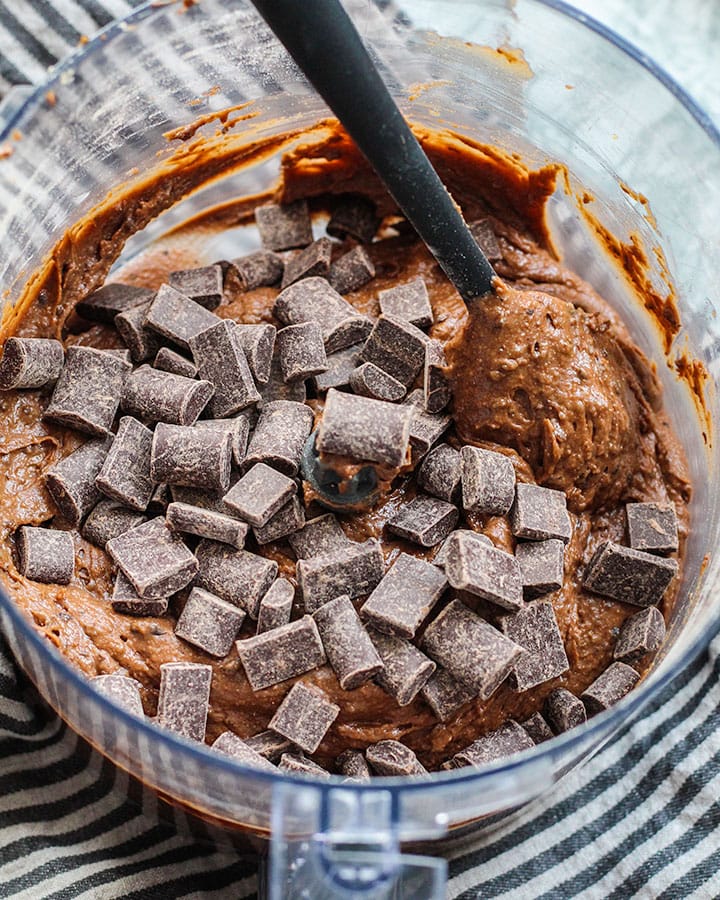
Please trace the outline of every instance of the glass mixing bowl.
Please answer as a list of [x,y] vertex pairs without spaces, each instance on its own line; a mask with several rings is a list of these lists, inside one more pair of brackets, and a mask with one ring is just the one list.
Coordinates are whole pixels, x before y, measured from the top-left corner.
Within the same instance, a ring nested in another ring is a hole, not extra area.
[[[547,210],[554,241],[565,260],[622,312],[641,348],[655,361],[666,392],[667,410],[687,450],[695,488],[685,579],[665,650],[647,679],[618,705],[588,723],[504,763],[410,779],[379,778],[366,785],[258,772],[139,720],[97,694],[1,593],[0,623],[17,658],[49,703],[75,730],[114,762],[172,802],[271,843],[269,889],[273,897],[389,896],[442,897],[446,865],[441,859],[403,855],[405,842],[424,842],[436,854],[453,835],[483,826],[489,815],[526,803],[596,751],[708,643],[720,620],[717,601],[719,512],[716,385],[720,369],[720,326],[713,306],[720,263],[720,221],[713,201],[720,193],[720,137],[705,116],[666,75],[603,28],[561,4],[530,0],[414,0],[405,10],[353,0],[347,5],[400,106],[411,121],[429,129],[453,131],[519,153],[530,167],[557,160],[568,168]],[[313,125],[328,113],[245,0],[203,0],[202,4],[150,3],[109,28],[58,67],[44,86],[12,95],[5,101],[0,166],[0,265],[4,315],[8,318],[30,275],[44,265],[60,236],[113,190],[116,199],[156,170],[182,179],[189,146],[169,143],[163,133],[227,107],[251,103],[224,121],[226,134],[212,137],[218,121],[210,119],[206,146],[227,154],[223,166],[187,186],[187,196],[126,243],[125,260],[187,216],[224,199],[268,188],[277,175],[280,146],[254,167],[236,167],[247,144]],[[671,343],[657,323],[672,307],[649,312],[634,294],[618,260],[629,262],[617,244],[614,259],[598,239],[598,223],[627,245],[633,239],[647,254],[646,288],[662,298],[675,291],[682,327]],[[70,264],[60,275],[80,285],[88,274]]]

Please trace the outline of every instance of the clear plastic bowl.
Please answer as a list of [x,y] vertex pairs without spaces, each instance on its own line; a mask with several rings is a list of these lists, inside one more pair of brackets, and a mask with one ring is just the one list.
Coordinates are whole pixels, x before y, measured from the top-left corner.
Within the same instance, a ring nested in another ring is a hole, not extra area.
[[[271,840],[270,894],[276,897],[386,896],[402,881],[407,896],[442,897],[446,866],[440,858],[403,856],[401,842],[430,841],[435,853],[451,835],[482,827],[490,815],[528,802],[593,753],[689,662],[718,629],[718,472],[716,387],[720,360],[720,329],[714,305],[720,256],[720,222],[714,200],[720,193],[720,138],[708,119],[663,72],[610,32],[565,5],[534,0],[415,0],[402,12],[355,0],[347,5],[407,118],[430,129],[450,129],[519,153],[530,166],[558,160],[568,166],[568,185],[559,187],[548,209],[555,242],[567,262],[622,312],[641,348],[657,363],[670,416],[685,445],[695,486],[685,579],[667,647],[649,677],[617,706],[580,727],[508,762],[411,779],[378,778],[367,784],[346,784],[337,776],[326,782],[255,771],[136,719],[97,694],[1,593],[0,623],[16,656],[49,703],[77,731],[114,762],[166,798],[215,821]],[[162,134],[205,113],[251,100],[254,117],[229,128],[223,146],[239,151],[251,140],[312,126],[328,112],[244,0],[205,0],[199,5],[149,3],[107,30],[56,68],[46,86],[12,95],[4,104],[3,145],[13,151],[0,160],[0,262],[6,315],[62,233],[119,184],[133,185],[155,169],[178,172],[183,162]],[[664,296],[669,271],[683,323],[668,356],[659,332],[579,211],[583,190],[593,194],[592,213],[623,242],[633,233],[648,254],[650,283]],[[125,258],[192,212],[223,199],[269,187],[277,174],[278,157],[201,186],[127,243]],[[706,366],[705,414],[700,416],[686,382],[676,376],[675,359],[686,352]]]

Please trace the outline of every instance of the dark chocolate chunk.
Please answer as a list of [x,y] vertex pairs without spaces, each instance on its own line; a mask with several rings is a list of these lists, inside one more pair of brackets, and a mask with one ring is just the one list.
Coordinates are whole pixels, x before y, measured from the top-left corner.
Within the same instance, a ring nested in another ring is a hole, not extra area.
[[354,393],[364,396],[386,401],[393,402],[400,400],[405,396],[406,388],[402,383],[372,363],[363,363],[350,374],[349,383]]
[[220,264],[211,265],[192,269],[175,271],[169,274],[168,284],[180,293],[209,310],[213,310],[222,303],[223,293],[223,273]]
[[586,589],[616,600],[644,607],[657,604],[662,598],[668,586],[678,571],[678,562],[674,559],[669,559],[606,541],[598,547],[585,569],[583,585]]
[[121,706],[127,711],[137,716],[144,717],[144,712],[140,690],[141,686],[136,679],[117,673],[106,675],[100,675],[90,678],[90,684],[103,695]]
[[250,369],[256,382],[260,384],[265,384],[269,381],[276,338],[276,330],[275,326],[268,324],[251,325],[247,324],[237,324],[236,333],[246,357]]
[[102,352],[112,355],[128,363],[132,363],[132,358],[131,354],[129,350],[125,348],[102,348]]
[[424,547],[432,547],[444,540],[454,528],[459,518],[459,512],[454,505],[433,497],[418,495],[413,500],[400,506],[397,510],[386,522],[389,531]]
[[328,701],[323,692],[316,687],[300,682],[295,683],[274,714],[269,724],[269,728],[287,738],[296,746],[309,753],[315,752],[340,711],[340,707]]
[[501,617],[499,623],[502,632],[526,651],[515,664],[509,678],[511,686],[517,691],[525,691],[560,675],[569,669],[569,664],[553,607],[550,602],[536,601],[527,604],[515,614]]
[[45,485],[63,517],[73,526],[78,526],[94,506],[102,499],[102,495],[96,486],[95,480],[102,467],[112,442],[112,436],[101,439],[90,440],[49,468],[45,475]]
[[55,383],[60,375],[64,364],[64,348],[60,341],[50,339],[9,337],[3,347],[3,354],[0,363],[0,390],[23,389],[38,389]]
[[237,651],[249,682],[253,690],[257,691],[305,673],[324,664],[326,659],[319,633],[311,616],[305,616],[300,619],[258,635],[236,642]]
[[246,615],[238,606],[232,604],[201,588],[194,587],[190,593],[175,626],[175,635],[213,656],[221,658],[228,654],[237,638]]
[[302,593],[306,611],[312,613],[325,603],[339,596],[347,595],[352,599],[368,594],[375,588],[382,578],[384,570],[383,554],[379,542],[373,538],[363,543],[351,542],[343,549],[312,558],[299,560],[296,566],[298,585]]
[[212,749],[232,757],[244,765],[269,771],[276,771],[276,767],[262,756],[245,741],[232,732],[226,731],[219,735],[211,745]]
[[292,479],[264,463],[260,462],[249,469],[245,474],[224,497],[224,503],[229,507],[241,518],[254,526],[263,526],[284,506],[297,491],[297,485]]
[[200,567],[195,584],[205,589],[227,601],[243,608],[253,620],[257,619],[260,602],[277,576],[278,563],[247,551],[231,549],[228,545],[206,540],[203,540],[196,549],[196,556]]
[[567,510],[565,494],[561,491],[542,487],[534,484],[517,483],[515,489],[515,498],[510,513],[510,524],[513,535],[520,538],[530,540],[546,540],[555,538],[567,543],[572,535],[572,523]]
[[263,247],[270,250],[279,251],[308,246],[313,240],[310,216],[306,200],[302,199],[284,205],[270,204],[255,208],[255,219]]
[[455,589],[466,591],[514,612],[523,607],[523,584],[519,565],[512,555],[478,540],[461,530],[452,535],[448,543],[445,571],[450,583]]
[[452,396],[451,388],[446,375],[447,361],[441,343],[436,340],[429,340],[426,345],[426,350],[423,371],[423,407],[427,413],[434,414],[441,412],[448,404]]
[[656,607],[650,606],[631,616],[621,625],[614,650],[614,658],[627,664],[631,664],[643,658],[646,654],[656,652],[663,643],[666,633],[666,626],[662,615]]
[[348,194],[339,200],[326,227],[327,233],[342,240],[350,237],[361,243],[367,244],[372,242],[380,222],[374,203],[367,198],[361,195]]
[[118,430],[100,471],[96,479],[96,485],[102,493],[132,509],[141,512],[146,509],[154,490],[155,481],[151,476],[151,449],[153,441],[153,432],[131,416],[125,416],[120,419]]
[[370,770],[363,754],[359,751],[349,749],[342,752],[337,758],[335,762],[336,767],[339,773],[354,780],[365,781],[369,780],[371,776]]
[[451,544],[451,540],[454,534],[460,534],[467,535],[467,539],[471,540],[475,539],[489,547],[494,547],[492,541],[484,534],[464,529],[458,529],[450,534],[445,540],[436,553],[432,560],[432,564],[444,569],[446,565],[448,552]]
[[440,444],[429,452],[422,462],[418,471],[418,486],[431,495],[447,502],[452,503],[459,499],[461,472],[460,455],[458,451],[446,444]]
[[422,688],[421,695],[431,708],[438,719],[442,722],[448,721],[461,707],[476,697],[476,691],[456,679],[445,669],[439,668]]
[[262,526],[253,526],[253,534],[258,544],[262,545],[285,538],[302,528],[305,523],[305,508],[296,495],[289,500]]
[[165,484],[158,484],[154,489],[153,494],[147,508],[148,514],[155,516],[166,513],[167,508],[172,499],[171,488]]
[[185,662],[173,662],[160,665],[160,683],[156,723],[160,726],[171,730],[191,740],[204,741],[212,676],[212,666]]
[[214,418],[221,418],[235,414],[260,400],[241,342],[235,323],[226,319],[217,322],[191,338],[189,342],[198,371],[198,376],[214,385],[214,392],[209,404],[209,411]]
[[383,663],[383,668],[376,677],[377,683],[389,694],[393,697],[399,706],[405,706],[411,703],[436,670],[436,664],[409,641],[376,631],[368,628],[368,633]]
[[640,681],[640,676],[634,669],[622,662],[615,661],[603,672],[595,680],[581,695],[580,699],[584,704],[589,715],[593,715],[608,709],[628,693]]
[[81,529],[82,536],[91,543],[104,549],[107,541],[142,523],[146,520],[145,516],[110,499],[104,499],[99,501],[89,514]]
[[231,262],[238,274],[242,287],[246,292],[260,287],[276,285],[281,280],[284,270],[284,264],[282,258],[272,251],[263,249],[249,254],[243,257],[235,258]]
[[327,276],[330,268],[332,249],[332,243],[327,237],[322,237],[303,249],[298,251],[286,260],[281,286],[282,289],[304,278],[316,276]]
[[111,283],[104,285],[88,295],[75,306],[75,311],[81,316],[86,319],[112,325],[116,315],[123,313],[139,306],[146,307],[152,299],[155,292],[151,289],[118,283]]
[[359,359],[359,355],[362,345],[357,344],[327,356],[327,370],[323,373],[316,376],[314,380],[317,391],[321,393],[333,388],[349,386],[350,377],[355,370]]
[[198,570],[198,562],[180,538],[168,528],[163,518],[157,517],[110,540],[106,546],[107,551],[132,584],[140,596],[146,600],[167,597],[189,584]]
[[215,314],[167,284],[163,284],[147,310],[146,317],[146,326],[185,350],[191,350],[190,342],[193,338],[220,321]]
[[280,400],[296,402],[304,404],[307,398],[307,391],[305,381],[285,382],[280,364],[280,356],[276,346],[272,357],[269,377],[266,383],[257,385],[261,398],[257,409],[262,410],[267,404]]
[[229,432],[216,430],[158,423],[153,436],[151,448],[150,473],[154,482],[198,488],[219,494],[225,493],[230,485],[232,458],[231,436]]
[[476,242],[490,262],[495,262],[503,260],[502,252],[491,222],[489,219],[485,218],[470,223],[468,227]]
[[142,365],[128,376],[125,383],[122,398],[122,410],[146,422],[162,422],[178,425],[190,425],[194,423],[209,401],[214,391],[213,385],[203,380],[194,380],[178,375],[154,369],[148,365]]
[[499,728],[483,736],[456,754],[452,759],[453,767],[474,766],[480,766],[506,758],[520,752],[533,748],[535,744],[529,735],[518,723],[511,719],[505,723]]
[[337,551],[342,551],[350,542],[334,514],[329,513],[307,521],[301,529],[289,537],[289,542],[295,554],[298,559],[307,559]]
[[283,771],[317,778],[328,779],[331,777],[330,773],[312,760],[299,753],[284,753],[281,758],[278,768]]
[[216,431],[228,431],[231,436],[232,457],[235,465],[240,466],[245,458],[250,430],[250,420],[249,411],[245,410],[237,416],[225,419],[200,419],[193,426],[197,428],[212,429]]
[[292,584],[284,578],[277,578],[260,601],[257,622],[257,635],[273,629],[285,625],[290,622],[295,590]]
[[348,691],[358,687],[379,673],[384,665],[348,596],[340,596],[326,603],[316,610],[313,616],[318,628],[328,660],[337,677],[341,688]]
[[366,760],[378,776],[406,776],[427,774],[427,770],[422,766],[414,752],[410,748],[395,740],[384,740],[369,746],[366,751]]
[[146,322],[147,312],[151,301],[119,313],[114,320],[115,327],[129,351],[132,359],[136,363],[147,361],[156,355],[162,344],[162,338],[154,331],[148,327]]
[[424,398],[422,390],[417,390],[410,393],[403,404],[411,409],[410,432],[409,436],[411,452],[411,460],[414,466],[426,455],[452,423],[452,418],[448,415],[442,415],[430,414],[423,409]]
[[361,361],[373,363],[399,381],[408,389],[423,366],[428,338],[425,334],[409,322],[393,316],[381,315],[377,320],[364,345],[360,355]]
[[412,411],[407,407],[359,396],[347,394],[331,389],[328,393],[317,435],[316,446],[319,451],[348,457],[358,460],[366,460],[396,467],[402,466],[407,460],[410,422]]
[[556,734],[562,733],[585,722],[587,718],[585,708],[582,701],[569,691],[563,688],[557,688],[546,699],[544,709],[544,715]]
[[447,580],[439,568],[423,560],[405,553],[401,553],[361,608],[361,614],[376,630],[411,639],[432,610],[447,586]]
[[257,463],[263,462],[290,477],[297,476],[304,447],[312,429],[314,418],[312,409],[303,403],[286,400],[279,400],[263,404],[259,420],[249,443],[247,455],[242,467],[246,471]]
[[331,265],[327,277],[329,283],[339,294],[345,294],[359,289],[371,280],[375,275],[375,267],[365,249],[361,246],[357,246],[338,258]]
[[73,538],[71,532],[31,526],[20,526],[15,537],[18,554],[18,569],[23,576],[31,580],[48,584],[67,584],[71,581],[74,570],[75,555]]
[[388,289],[379,291],[378,296],[381,313],[386,316],[406,321],[421,329],[431,327],[433,320],[433,313],[430,303],[427,288],[424,280],[421,276],[417,276],[411,280]]
[[93,348],[82,346],[72,346],[67,349],[66,361],[55,386],[50,402],[43,415],[43,419],[54,424],[71,428],[93,435],[104,436],[109,432],[119,405],[126,377],[131,370],[131,365],[118,357]]
[[550,540],[517,544],[515,555],[522,576],[524,595],[527,600],[561,589],[563,583],[564,559],[564,543],[556,538]]
[[465,510],[487,515],[502,516],[508,513],[514,501],[516,481],[514,468],[510,459],[501,453],[467,445],[461,448],[461,479],[463,506]]
[[550,739],[554,736],[553,732],[541,712],[537,712],[521,723],[522,726],[536,745]]
[[147,616],[156,617],[163,616],[167,612],[169,601],[167,596],[153,599],[145,599],[140,596],[121,570],[117,571],[111,601],[111,605],[114,611],[123,614],[143,617]]
[[[222,495],[210,493],[198,488],[184,487],[172,484],[169,488],[172,502],[176,502],[183,503],[203,509],[217,512],[234,517],[235,513],[224,503]],[[235,479],[235,475],[231,475],[231,485]]]
[[169,526],[175,531],[194,535],[214,541],[227,544],[238,549],[243,549],[249,528],[248,524],[231,516],[215,511],[179,502],[171,502],[168,506],[166,512],[166,519]]
[[658,553],[670,553],[678,550],[678,525],[675,509],[672,503],[662,504],[651,502],[637,503],[626,503],[626,512],[630,547],[637,550]]
[[281,755],[292,748],[291,742],[285,738],[271,731],[267,730],[246,739],[246,743],[250,748],[254,750],[262,757],[274,763],[280,760]]
[[505,679],[522,654],[524,650],[457,600],[453,600],[426,629],[421,644],[422,649],[453,676],[477,692],[481,699],[486,700]]
[[282,291],[276,298],[273,311],[277,319],[285,325],[293,325],[311,321],[317,322],[321,325],[326,352],[330,354],[365,340],[372,329],[372,323],[369,318],[361,314],[336,291],[332,288],[326,279],[317,276],[303,279]]
[[193,362],[175,351],[167,347],[161,347],[156,354],[153,364],[154,368],[174,374],[193,379],[197,376],[197,367]]
[[277,346],[281,372],[285,382],[303,381],[310,377],[320,374],[327,369],[327,358],[323,341],[321,325],[316,322],[307,322],[298,325],[288,326],[280,330],[277,334]]

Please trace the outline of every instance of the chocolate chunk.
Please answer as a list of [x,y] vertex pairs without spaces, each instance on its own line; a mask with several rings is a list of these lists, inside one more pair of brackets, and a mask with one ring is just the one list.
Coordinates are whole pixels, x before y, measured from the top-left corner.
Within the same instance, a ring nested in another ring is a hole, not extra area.
[[327,370],[323,373],[316,376],[314,380],[317,391],[321,393],[333,388],[346,387],[350,382],[350,377],[355,370],[358,362],[359,355],[362,345],[357,344],[327,356]]
[[245,741],[232,732],[226,731],[219,735],[211,745],[212,749],[232,757],[244,765],[269,771],[276,771],[276,767],[262,756]]
[[276,330],[275,326],[267,324],[250,325],[246,324],[238,324],[235,330],[255,381],[260,384],[266,384],[270,378],[272,361],[276,338]]
[[427,336],[412,324],[394,316],[381,315],[376,322],[361,351],[360,359],[365,362],[371,362],[398,380],[408,389],[424,364],[426,348]]
[[196,422],[194,427],[208,429],[223,432],[229,432],[231,437],[232,457],[235,464],[240,466],[245,458],[250,430],[250,422],[249,411],[245,410],[237,416],[225,419],[203,419]]
[[122,398],[122,410],[146,422],[162,422],[178,425],[190,425],[194,423],[209,401],[214,391],[213,385],[203,380],[197,381],[167,372],[154,369],[146,364],[136,369],[126,378]]
[[368,633],[383,663],[383,668],[376,677],[377,683],[389,694],[393,697],[399,706],[405,706],[411,703],[436,670],[436,664],[410,642],[369,628]]
[[224,497],[224,501],[239,517],[255,526],[263,526],[282,508],[297,491],[297,485],[292,479],[262,462],[258,462],[245,474]]
[[290,741],[272,731],[267,730],[246,739],[246,743],[251,749],[255,751],[262,757],[272,762],[276,762],[280,760],[281,755],[290,749],[292,745]]
[[222,303],[223,293],[223,273],[220,264],[185,270],[173,271],[168,278],[168,284],[180,293],[209,310],[213,310]]
[[298,559],[307,559],[342,550],[350,543],[334,514],[330,513],[306,521],[304,527],[289,537],[289,542],[295,554]]
[[341,294],[345,294],[359,289],[371,280],[375,275],[375,267],[365,249],[361,246],[357,246],[338,258],[331,265],[327,277],[328,281],[334,290]]
[[100,675],[90,678],[90,684],[103,695],[121,706],[127,711],[137,716],[144,717],[144,712],[140,690],[142,685],[135,679],[121,674],[111,674],[107,675]]
[[327,276],[330,266],[332,251],[332,243],[327,237],[322,237],[303,249],[298,251],[286,260],[281,286],[282,289],[304,278],[315,276]]
[[529,718],[521,723],[522,726],[536,745],[550,739],[554,736],[552,730],[543,716],[540,712],[536,712]]
[[139,363],[153,358],[161,347],[162,339],[158,334],[148,327],[146,322],[147,312],[151,301],[139,306],[135,307],[118,314],[114,321],[115,327],[129,351],[134,362]]
[[424,547],[432,547],[444,540],[454,528],[459,518],[459,512],[454,505],[433,497],[418,495],[408,503],[401,505],[398,509],[386,522],[389,531]]
[[270,250],[279,251],[306,246],[313,241],[311,222],[306,200],[302,199],[283,205],[269,204],[255,208],[255,219],[263,247]]
[[146,326],[185,350],[191,350],[190,340],[220,321],[216,315],[167,284],[163,284],[148,308],[146,316]]
[[235,518],[219,512],[179,502],[172,502],[167,506],[166,517],[168,525],[175,531],[194,535],[214,541],[227,544],[238,549],[243,549],[249,528],[248,524]]
[[424,459],[418,471],[418,486],[431,495],[447,502],[452,503],[458,499],[460,490],[461,468],[460,453],[446,444],[441,444],[431,450]]
[[89,514],[81,530],[82,536],[91,543],[104,549],[107,541],[144,522],[145,516],[110,499],[104,499],[99,501]]
[[273,309],[274,314],[279,321],[286,325],[295,325],[310,321],[318,322],[321,326],[326,352],[329,354],[365,340],[372,329],[372,323],[367,317],[362,315],[321,277],[309,277],[284,289],[277,297]]
[[63,368],[65,358],[63,345],[60,341],[40,338],[26,338],[10,337],[5,341],[0,368],[0,390],[23,389],[38,389],[56,382]]
[[515,498],[515,470],[509,458],[500,453],[468,445],[461,447],[461,479],[463,506],[465,510],[487,515],[501,516],[508,513]]
[[276,711],[269,724],[269,728],[289,739],[296,746],[309,753],[315,752],[340,711],[340,707],[328,701],[322,691],[315,687],[298,681],[293,686]]
[[329,772],[310,759],[299,753],[284,753],[281,758],[278,768],[283,771],[317,778],[328,779],[331,777]]
[[505,636],[457,600],[453,600],[426,629],[421,644],[422,649],[453,676],[477,692],[478,696],[485,701],[504,680],[523,653],[523,649]]
[[243,257],[235,258],[230,262],[238,274],[243,290],[248,291],[261,287],[275,285],[281,280],[284,269],[284,264],[282,258],[270,250],[259,250]]
[[305,509],[298,497],[294,496],[262,526],[253,526],[253,532],[255,539],[259,545],[264,545],[273,541],[277,541],[287,537],[303,527],[305,523]]
[[426,345],[426,350],[423,371],[423,406],[426,412],[433,414],[441,412],[448,404],[452,396],[452,392],[446,374],[447,361],[441,343],[436,340],[429,340]]
[[449,721],[461,707],[475,698],[476,692],[471,688],[456,679],[444,669],[439,668],[423,687],[421,691],[421,695],[431,708],[438,719],[442,722]]
[[421,276],[417,276],[411,280],[388,289],[379,291],[378,296],[381,313],[385,316],[388,316],[408,322],[420,329],[429,328],[433,322],[433,313],[430,303],[427,288],[424,280]]
[[303,381],[310,377],[324,372],[327,368],[327,358],[323,341],[321,325],[316,322],[307,322],[298,325],[288,326],[280,330],[277,334],[277,346],[281,372],[285,382]]
[[236,642],[238,654],[252,689],[257,691],[305,673],[324,664],[326,659],[319,633],[311,616],[305,616],[300,619],[258,635]]
[[209,429],[158,423],[152,440],[150,470],[153,482],[197,488],[219,494],[228,491],[230,484],[232,453],[231,436],[229,432]]
[[[198,488],[184,487],[172,484],[169,488],[172,502],[184,503],[189,505],[235,517],[235,513],[224,503],[222,495],[210,493]],[[235,478],[234,473],[231,477],[231,486]]]
[[172,502],[172,497],[171,488],[165,484],[158,484],[154,489],[153,494],[147,508],[147,513],[153,516],[164,515],[170,502]]
[[665,623],[662,615],[656,607],[650,606],[631,616],[621,625],[614,650],[614,658],[628,664],[634,663],[641,659],[647,654],[658,650],[664,641],[666,633]]
[[347,595],[352,599],[368,594],[377,586],[383,576],[384,564],[382,552],[379,542],[373,538],[363,543],[351,542],[342,549],[309,559],[303,559],[297,562],[297,578],[307,613],[312,613],[325,603],[339,596]]
[[546,488],[533,484],[517,483],[515,490],[515,497],[510,514],[510,524],[513,535],[520,538],[530,540],[546,540],[555,538],[567,543],[572,535],[572,522],[567,511],[565,494],[561,491]]
[[220,320],[198,334],[190,338],[189,342],[198,371],[199,377],[211,383],[214,387],[214,392],[209,404],[209,411],[213,417],[220,418],[236,414],[260,400],[241,342],[236,326],[231,320]]
[[88,295],[76,304],[75,311],[85,319],[111,325],[114,323],[115,316],[140,306],[147,307],[154,296],[154,291],[146,288],[118,283],[112,283],[104,285]]
[[284,578],[277,578],[260,601],[257,622],[257,635],[290,623],[295,590],[292,584]]
[[160,683],[156,723],[160,726],[172,730],[191,740],[204,741],[212,676],[212,666],[183,662],[171,662],[160,665]]
[[501,617],[499,623],[502,632],[526,651],[515,664],[509,678],[511,686],[517,691],[525,691],[560,675],[569,669],[569,664],[553,607],[550,602],[536,601],[527,605],[514,614]]
[[518,723],[511,719],[505,723],[499,728],[483,736],[456,754],[452,759],[453,767],[474,766],[480,766],[509,757],[515,754],[534,747],[534,742],[523,728]]
[[338,679],[338,683],[343,690],[353,690],[372,678],[382,670],[383,664],[351,601],[348,596],[340,596],[322,605],[313,615],[329,662]]
[[18,553],[18,569],[23,576],[31,580],[48,584],[70,584],[74,570],[75,555],[73,538],[71,532],[31,526],[21,526],[16,533],[16,545]]
[[141,512],[146,509],[154,490],[154,481],[151,475],[151,449],[153,441],[153,432],[131,416],[123,416],[120,421],[117,433],[96,480],[96,486],[106,495],[132,509]]
[[556,734],[559,734],[584,723],[587,718],[585,708],[580,699],[564,688],[557,688],[545,700],[544,715]]
[[154,599],[145,599],[140,596],[121,570],[117,571],[111,601],[111,605],[114,611],[123,614],[141,617],[149,616],[154,617],[163,616],[167,612],[169,601],[167,596]]
[[626,510],[630,548],[638,550],[657,553],[670,553],[678,550],[678,524],[674,506],[670,503],[666,504],[660,504],[652,502],[643,503],[626,503]]
[[129,350],[124,348],[102,348],[102,352],[112,355],[128,363],[132,363],[132,357]]
[[328,393],[316,440],[316,448],[321,452],[349,457],[358,460],[366,460],[396,467],[403,465],[407,459],[410,421],[413,412],[406,407],[355,395],[345,394],[331,388]]
[[471,540],[475,539],[489,547],[494,547],[492,541],[484,534],[464,529],[458,529],[450,534],[445,540],[436,553],[432,560],[432,564],[441,568],[445,568],[449,549],[451,544],[451,540],[454,534],[459,534],[468,535],[467,539]]
[[247,454],[242,468],[246,471],[257,463],[263,462],[290,477],[295,477],[298,472],[304,447],[312,429],[314,417],[311,409],[303,403],[286,400],[277,400],[263,405],[259,420],[250,441]]
[[153,363],[153,367],[157,369],[188,378],[193,379],[197,376],[197,368],[194,363],[175,351],[167,347],[162,347],[158,350]]
[[238,606],[232,604],[201,588],[194,587],[190,593],[175,626],[175,635],[213,656],[221,658],[228,654],[237,638],[246,615]]
[[522,578],[524,595],[527,600],[561,589],[563,583],[564,557],[564,543],[556,538],[545,541],[518,543],[515,554],[520,570]]
[[411,411],[410,431],[409,436],[412,464],[416,465],[430,450],[452,423],[452,418],[447,415],[436,415],[425,412],[423,408],[424,399],[422,390],[417,390],[408,395],[404,403]]
[[163,518],[157,517],[110,540],[106,546],[107,551],[132,584],[140,596],[145,599],[168,597],[188,584],[198,571],[198,562],[182,540],[168,528]]
[[439,568],[423,560],[401,552],[360,610],[363,619],[368,620],[376,630],[411,639],[437,603],[447,585],[447,580]]
[[383,740],[371,746],[366,749],[366,757],[367,761],[377,775],[386,776],[406,776],[427,774],[427,770],[423,767],[412,750],[400,742],[393,740]]
[[55,386],[50,402],[43,415],[43,419],[54,424],[71,428],[93,435],[104,436],[109,432],[119,405],[125,379],[131,369],[131,365],[125,361],[108,353],[83,346],[72,346],[67,349],[66,361]]
[[327,233],[342,240],[350,237],[361,243],[367,244],[372,242],[380,222],[374,202],[363,196],[350,194],[343,197],[336,206],[326,227]]
[[307,398],[306,386],[305,381],[285,382],[280,364],[280,356],[276,346],[272,357],[269,377],[267,383],[259,384],[258,388],[261,398],[257,408],[261,410],[270,403],[280,400],[296,402],[304,404]]
[[611,664],[581,695],[580,699],[584,704],[589,715],[593,715],[608,709],[628,693],[640,681],[640,676],[634,669],[622,662],[616,661]]
[[476,242],[490,262],[502,261],[503,257],[501,249],[490,220],[486,218],[471,222],[468,227]]
[[336,759],[335,764],[338,772],[353,780],[366,781],[370,779],[371,774],[363,753],[349,749],[342,752]]
[[402,383],[372,363],[363,363],[350,374],[349,383],[354,393],[364,396],[391,402],[395,402],[405,397],[406,389]]
[[478,540],[459,530],[449,540],[445,565],[445,572],[452,587],[471,593],[511,611],[518,611],[523,605],[523,589],[521,572],[518,563],[512,555]]
[[101,439],[90,440],[49,468],[45,475],[45,485],[61,514],[70,524],[77,527],[94,506],[102,499],[102,495],[96,486],[95,480],[102,467],[112,442],[112,436]]
[[674,559],[669,559],[606,541],[597,548],[585,570],[583,585],[586,589],[616,600],[644,607],[657,604],[663,596],[668,586],[678,571],[678,562]]
[[247,551],[231,549],[228,545],[204,540],[196,548],[196,555],[199,565],[199,570],[196,580],[197,586],[202,587],[227,601],[243,608],[253,620],[257,619],[260,602],[277,575],[278,563]]

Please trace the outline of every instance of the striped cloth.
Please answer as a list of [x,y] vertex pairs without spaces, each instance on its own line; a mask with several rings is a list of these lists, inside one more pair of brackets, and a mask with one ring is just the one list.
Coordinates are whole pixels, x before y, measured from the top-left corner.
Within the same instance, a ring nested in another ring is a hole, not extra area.
[[[634,723],[629,725],[587,765],[569,775],[553,792],[450,854],[448,897],[477,900],[498,897],[532,900],[536,898],[720,898],[720,640],[719,636]],[[14,664],[0,636],[0,897],[108,899],[196,897],[252,897],[257,890],[255,861],[197,838],[197,830],[182,813],[170,811],[88,747],[49,710]],[[41,80],[51,64],[114,17],[126,15],[140,0],[0,0],[0,95],[12,84]],[[673,75],[695,68],[689,87],[718,115],[717,80],[711,75],[720,55],[709,46],[707,65],[698,64],[697,34],[720,35],[720,12],[714,0],[688,0],[668,36],[666,24],[673,8],[668,0],[577,0],[586,11],[600,16],[659,56],[659,34],[665,34]],[[683,52],[689,67],[682,69]]]

